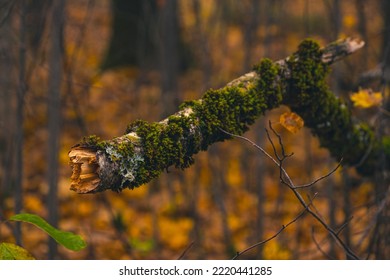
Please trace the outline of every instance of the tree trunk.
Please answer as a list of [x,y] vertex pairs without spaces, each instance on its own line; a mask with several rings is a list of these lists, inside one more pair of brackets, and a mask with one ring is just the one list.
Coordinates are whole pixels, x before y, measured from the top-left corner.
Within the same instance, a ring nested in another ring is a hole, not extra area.
[[[24,113],[25,95],[27,90],[26,79],[26,20],[27,10],[26,1],[21,1],[19,41],[19,66],[18,64],[19,72],[17,98],[16,121],[15,139],[16,151],[15,167],[16,169],[16,176],[14,193],[15,205],[15,213],[20,213],[23,206],[23,177],[24,173],[23,158],[24,134],[23,130],[24,120]],[[15,235],[16,243],[20,246],[22,236],[20,223],[17,223],[15,229]]]
[[5,212],[3,208],[5,199],[12,194],[12,185],[14,178],[14,166],[13,164],[14,160],[12,156],[14,148],[15,115],[11,112],[14,105],[12,92],[15,92],[15,84],[11,81],[15,80],[13,74],[15,70],[13,54],[11,50],[14,43],[13,37],[11,32],[12,28],[10,14],[0,26],[0,36],[2,39],[0,42],[0,84],[1,88],[0,93],[0,114],[0,162],[1,166],[0,175],[0,212]]
[[[336,218],[336,213],[338,205],[338,199],[336,181],[331,177],[326,189],[326,193],[328,206],[328,216],[329,224],[331,228],[335,228],[337,223]],[[331,6],[329,9],[330,18],[329,22],[332,22],[332,27],[331,40],[336,40],[339,36],[341,28],[342,11],[341,6],[340,0],[333,0]],[[341,72],[340,65],[336,65],[332,70],[331,79],[331,87],[333,92],[338,96],[340,96],[340,90],[339,83],[340,85]],[[329,235],[329,239],[330,247],[329,245],[328,255],[332,257],[336,257],[336,244],[334,239]],[[329,165],[332,165],[331,160],[329,160]]]
[[[57,227],[58,223],[58,199],[57,195],[58,189],[58,169],[59,165],[58,158],[59,152],[60,130],[61,109],[60,102],[60,96],[62,69],[62,51],[63,47],[62,45],[63,39],[62,35],[64,22],[64,18],[65,0],[58,0],[53,2],[51,16],[52,14],[50,35],[51,41],[51,45],[49,57],[48,112],[48,130],[49,134],[48,145],[48,177],[47,177],[49,189],[48,200],[48,205],[49,221],[53,226]],[[55,241],[50,238],[49,241],[49,259],[54,259],[57,252],[57,246]]]
[[110,43],[104,61],[100,67],[104,70],[126,66],[139,66],[142,68],[148,68],[156,60],[157,56],[156,34],[157,28],[157,19],[158,12],[156,0],[111,0],[112,12],[112,19],[111,36]]
[[[367,19],[366,12],[365,8],[368,3],[367,1],[363,0],[355,0],[356,11],[358,15],[358,25],[359,37],[360,35],[363,41],[367,41],[368,39],[367,24]],[[365,54],[361,56],[362,61],[360,64],[361,69],[365,69],[363,70],[366,71],[368,64],[368,59],[369,57],[367,53],[367,49],[365,49]]]
[[162,6],[160,11],[161,19],[161,23],[159,40],[160,48],[160,64],[161,82],[163,109],[163,115],[166,116],[172,113],[178,102],[177,82],[179,54],[179,36],[178,38],[179,30],[177,10],[177,0],[166,0]]
[[[388,207],[390,202],[389,186],[390,182],[389,163],[386,159],[385,151],[380,154],[377,160],[377,167],[375,176],[376,188],[376,204],[378,208],[376,218],[376,226],[372,236],[371,245],[368,252],[374,254],[376,259],[390,259],[390,207]],[[389,78],[390,68],[390,1],[382,0],[381,3],[384,23],[383,30],[382,61],[381,81],[382,91],[384,93],[389,90],[390,82]],[[377,126],[376,137],[382,137],[389,134],[389,124],[387,116],[380,115],[377,122]],[[383,93],[384,98],[383,105],[383,109],[389,111],[390,109],[390,98]]]

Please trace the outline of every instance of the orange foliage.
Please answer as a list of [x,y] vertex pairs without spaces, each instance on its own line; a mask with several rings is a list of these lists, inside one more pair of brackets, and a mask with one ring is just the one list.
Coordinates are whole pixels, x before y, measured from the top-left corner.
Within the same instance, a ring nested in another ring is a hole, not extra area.
[[[270,236],[294,218],[303,209],[286,186],[279,184],[279,168],[248,143],[237,140],[217,144],[219,149],[200,153],[195,158],[195,165],[184,171],[169,170],[169,173],[144,186],[118,194],[110,193],[81,196],[69,191],[70,169],[67,162],[69,148],[87,134],[96,134],[106,140],[122,134],[128,122],[138,119],[158,121],[162,118],[164,95],[161,89],[161,79],[159,71],[142,71],[136,68],[118,69],[100,73],[99,66],[105,53],[110,34],[110,22],[109,1],[94,1],[94,8],[88,11],[85,2],[72,0],[68,3],[64,50],[67,60],[66,75],[63,79],[63,121],[60,152],[59,206],[61,226],[84,236],[88,244],[87,249],[77,253],[60,250],[60,258],[68,259],[177,258],[193,240],[194,244],[184,258],[223,259],[234,257],[227,248],[232,245],[238,251]],[[254,32],[252,46],[246,42],[245,29],[238,22],[221,21],[221,10],[217,1],[200,1],[200,26],[198,26],[191,1],[180,1],[180,15],[185,41],[195,54],[193,67],[178,77],[178,101],[199,98],[208,87],[218,88],[248,69],[244,69],[244,61],[248,55],[247,63],[256,64],[265,53],[273,59],[285,58],[306,35],[302,21],[303,1],[285,1],[283,19],[278,9],[271,15],[280,19],[267,26],[261,21]],[[35,70],[29,85],[31,89],[26,101],[25,146],[26,152],[25,169],[26,173],[24,211],[46,214],[45,201],[47,193],[45,166],[47,135],[46,130],[46,102],[47,65],[47,60]],[[325,174],[329,169],[329,154],[303,130],[297,133],[305,123],[296,113],[283,113],[277,111],[266,114],[266,121],[280,119],[280,124],[290,132],[279,131],[287,149],[299,155],[286,160],[286,168],[292,178],[304,183]],[[299,222],[262,247],[264,259],[324,258],[312,241],[311,228],[316,227],[316,238],[329,245],[328,234],[318,229],[313,219],[306,215]],[[315,199],[316,210],[326,217],[329,211],[329,200],[326,196],[329,185],[333,183],[335,209],[338,225],[344,224],[345,219],[343,209],[343,183],[339,174],[308,189],[302,190],[304,197],[318,195]],[[351,205],[361,207],[356,211],[361,220],[352,220],[351,227],[358,237],[368,222],[368,209],[362,206],[373,197],[373,185],[357,181],[350,194]],[[327,15],[322,4],[311,6],[312,12],[308,24],[319,29],[315,38],[328,43],[328,32],[324,30]],[[28,229],[24,239],[27,248],[38,258],[45,259],[47,237]],[[367,107],[379,105],[382,99],[379,93],[362,90],[350,97],[356,106]],[[273,149],[264,137],[264,124],[255,124],[248,133],[272,155]],[[343,25],[349,29],[356,28],[358,18],[353,14],[343,17]],[[2,201],[6,218],[12,213],[13,202],[10,197]],[[12,231],[0,224],[0,233],[2,240],[12,239]],[[250,24],[248,11],[239,16],[242,24]],[[259,235],[259,219],[263,227],[263,236]],[[85,25],[85,31],[82,35],[79,27]],[[375,35],[379,27],[375,18]],[[353,77],[357,74],[349,72],[345,74]],[[337,256],[344,256],[339,249]],[[262,185],[262,197],[258,196]],[[131,246],[130,253],[125,245]],[[294,249],[300,248],[301,254]]]

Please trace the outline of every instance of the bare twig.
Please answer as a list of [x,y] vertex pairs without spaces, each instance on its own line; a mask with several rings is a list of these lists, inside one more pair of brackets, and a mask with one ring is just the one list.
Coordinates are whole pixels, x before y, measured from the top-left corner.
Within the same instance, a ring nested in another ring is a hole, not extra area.
[[359,247],[363,244],[364,240],[367,238],[371,231],[377,224],[377,222],[382,212],[389,201],[390,199],[390,186],[389,186],[386,193],[385,197],[383,199],[378,205],[376,212],[374,216],[369,223],[363,233],[358,243],[357,243]]
[[233,134],[224,130],[220,128],[221,131],[231,136],[236,138],[241,139],[249,143],[255,147],[255,148],[259,150],[266,156],[270,159],[279,167],[279,162],[275,160],[272,156],[261,147],[258,145],[253,141],[248,138],[239,135]]
[[311,187],[318,182],[328,177],[337,171],[339,167],[340,167],[342,162],[342,157],[339,162],[336,166],[336,167],[326,174],[322,176],[307,184],[302,185],[294,186],[295,189],[300,189],[307,188]]
[[319,251],[323,254],[326,258],[331,260],[334,259],[334,258],[324,251],[321,246],[318,242],[315,237],[315,234],[314,227],[312,227],[311,232],[312,239],[318,250]]
[[[237,252],[235,256],[231,259],[233,260],[237,259],[239,257],[249,251],[268,242],[273,239],[277,237],[282,231],[295,222],[303,216],[307,210],[307,208],[305,208],[292,220],[285,225],[282,225],[282,226],[275,234],[268,238],[264,240],[259,242],[252,245],[240,252]],[[312,201],[308,204],[308,208],[311,205]],[[317,193],[316,193],[313,198],[313,201],[317,194]]]
[[115,237],[116,239],[122,243],[124,249],[129,256],[134,256],[133,251],[133,249],[129,243],[127,238],[124,234],[124,233],[123,229],[118,228],[118,227],[115,223],[116,216],[113,210],[113,208],[107,197],[103,196],[99,196],[101,202],[108,212],[109,213],[111,222],[113,226]]
[[[310,213],[312,217],[314,217],[330,234],[344,250],[349,257],[353,259],[359,259],[355,254],[343,241],[333,229],[316,213],[311,210],[307,205],[307,204],[299,192],[295,189],[294,184],[293,182],[284,169],[280,168],[280,169],[280,173],[284,175],[285,176],[280,176],[280,178],[281,182],[289,187],[293,192],[296,197],[305,209],[306,207],[309,214]],[[278,163],[281,168],[283,162],[287,157],[287,155],[282,155],[282,160]],[[274,144],[271,139],[271,145],[275,145]],[[280,134],[276,134],[277,137],[280,137]],[[272,126],[270,122],[270,126],[273,131]],[[287,181],[284,179],[286,177]],[[281,143],[280,141],[279,139],[279,143]]]
[[350,222],[353,218],[353,216],[352,216],[348,218],[340,227],[336,232],[338,236],[340,233],[341,233]]
[[192,241],[185,249],[178,258],[178,260],[179,260],[183,259],[187,252],[191,249],[195,242],[196,241]]
[[[338,233],[334,230],[327,224],[323,218],[322,218],[315,212],[310,209],[311,204],[312,203],[308,204],[296,188],[292,180],[286,171],[283,167],[283,161],[288,157],[292,155],[285,155],[284,148],[281,148],[283,154],[279,155],[276,151],[276,148],[274,142],[267,131],[268,138],[273,148],[273,150],[278,161],[270,155],[262,148],[247,138],[243,136],[235,135],[231,133],[221,130],[229,135],[237,138],[242,139],[250,143],[268,157],[279,167],[280,173],[280,179],[281,183],[289,187],[305,210],[323,226],[336,241],[338,245],[342,248],[351,259],[359,259],[357,255],[350,249],[338,235]],[[269,124],[270,128],[278,139],[280,145],[283,145],[281,137],[272,127],[271,122]],[[325,178],[329,176],[331,174],[322,177]],[[319,180],[314,181],[318,182]]]
[[[269,126],[271,130],[277,138],[278,139],[279,145],[281,149],[282,159],[293,156],[293,153],[287,154],[285,152],[284,146],[281,135],[275,131],[272,125],[271,121],[269,121]],[[276,149],[275,145],[272,145],[273,148],[275,155],[278,159],[280,161],[282,160],[279,156],[276,151]],[[266,133],[269,140],[271,144],[272,144],[272,140],[269,133],[267,129],[265,128]]]

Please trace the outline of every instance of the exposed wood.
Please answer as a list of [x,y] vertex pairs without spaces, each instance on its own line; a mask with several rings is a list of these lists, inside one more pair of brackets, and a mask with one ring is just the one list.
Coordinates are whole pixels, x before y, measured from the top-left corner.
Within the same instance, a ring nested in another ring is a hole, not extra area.
[[98,166],[95,151],[85,148],[73,148],[69,153],[70,161],[73,171],[71,178],[71,184],[70,189],[78,192],[79,193],[87,193],[93,191],[97,186],[100,180],[97,173]]

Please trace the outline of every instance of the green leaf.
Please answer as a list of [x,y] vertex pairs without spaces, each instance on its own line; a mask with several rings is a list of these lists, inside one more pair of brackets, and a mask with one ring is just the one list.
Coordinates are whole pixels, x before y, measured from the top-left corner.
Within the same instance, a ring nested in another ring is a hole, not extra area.
[[135,238],[133,238],[129,240],[130,243],[133,248],[142,252],[149,252],[154,248],[155,244],[155,243],[152,238],[145,241]]
[[35,259],[28,251],[21,247],[17,245],[10,243],[0,243],[0,260],[33,260]]
[[73,251],[78,251],[86,247],[86,243],[81,236],[73,234],[74,233],[62,231],[55,228],[49,224],[42,218],[39,216],[32,214],[22,213],[24,214],[17,214],[11,217],[10,220],[15,221],[27,222],[32,224],[36,226],[44,231],[48,234],[58,243],[64,246],[64,247]]

